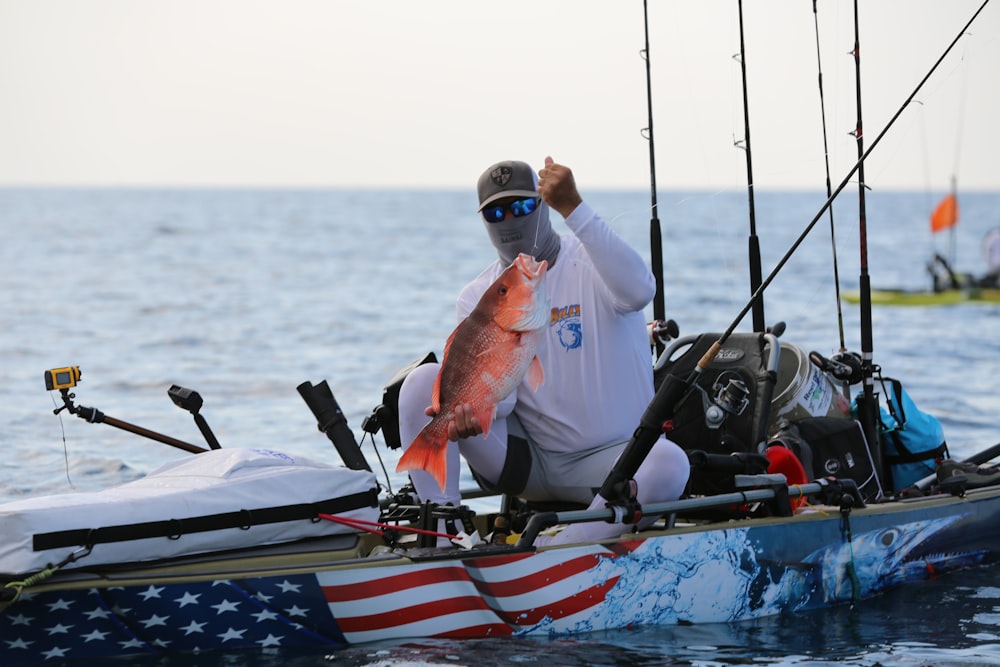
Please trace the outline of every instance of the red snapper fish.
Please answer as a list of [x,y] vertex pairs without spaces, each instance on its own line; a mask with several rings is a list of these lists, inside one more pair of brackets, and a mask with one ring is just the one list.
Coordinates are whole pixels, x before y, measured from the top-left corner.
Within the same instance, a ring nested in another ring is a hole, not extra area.
[[456,327],[447,340],[440,369],[434,385],[431,404],[436,414],[423,428],[400,458],[396,472],[423,468],[444,490],[447,471],[446,457],[449,422],[453,420],[455,407],[470,403],[487,436],[496,414],[497,404],[509,395],[526,377],[534,391],[542,384],[544,377],[541,365],[536,355],[536,347],[550,316],[550,308],[544,284],[547,263],[521,253],[484,293],[473,311]]

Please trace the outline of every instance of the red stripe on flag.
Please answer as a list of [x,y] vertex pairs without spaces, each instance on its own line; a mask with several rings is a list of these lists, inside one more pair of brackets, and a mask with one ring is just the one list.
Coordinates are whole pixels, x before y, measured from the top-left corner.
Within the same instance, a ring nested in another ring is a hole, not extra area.
[[417,571],[380,578],[378,568],[373,568],[373,579],[358,583],[326,585],[322,586],[327,602],[361,599],[400,592],[420,586],[459,581],[471,581],[466,569],[458,566],[416,570]]
[[486,610],[492,612],[481,597],[473,596],[460,596],[414,605],[404,606],[389,612],[358,616],[336,616],[335,620],[343,632],[348,633],[372,631],[404,625],[451,614]]

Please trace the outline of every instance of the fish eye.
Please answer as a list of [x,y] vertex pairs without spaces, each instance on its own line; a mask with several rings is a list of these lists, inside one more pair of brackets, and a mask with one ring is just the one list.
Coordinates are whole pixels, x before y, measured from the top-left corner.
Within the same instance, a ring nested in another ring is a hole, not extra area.
[[895,541],[900,532],[896,529],[888,529],[881,537],[881,541],[884,546],[891,546]]
[[502,296],[507,294],[508,290],[507,286],[501,285],[498,290],[498,293]]

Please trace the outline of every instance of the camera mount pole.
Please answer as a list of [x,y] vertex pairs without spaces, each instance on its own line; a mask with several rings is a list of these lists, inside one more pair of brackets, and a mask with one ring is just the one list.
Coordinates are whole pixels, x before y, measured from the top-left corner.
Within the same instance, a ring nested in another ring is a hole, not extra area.
[[56,415],[64,409],[80,418],[92,423],[103,423],[192,453],[201,453],[209,451],[197,446],[144,428],[106,415],[98,409],[91,407],[77,406],[73,404],[74,394],[64,387],[60,392],[65,406],[53,410]]

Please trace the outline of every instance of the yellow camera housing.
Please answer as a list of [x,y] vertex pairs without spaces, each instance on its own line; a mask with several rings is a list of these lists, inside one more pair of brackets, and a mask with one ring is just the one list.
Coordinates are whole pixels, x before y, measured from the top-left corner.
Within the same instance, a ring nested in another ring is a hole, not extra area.
[[58,368],[45,371],[44,376],[46,389],[50,391],[57,389],[67,389],[75,387],[81,376],[81,372],[78,366],[69,366],[71,367]]

